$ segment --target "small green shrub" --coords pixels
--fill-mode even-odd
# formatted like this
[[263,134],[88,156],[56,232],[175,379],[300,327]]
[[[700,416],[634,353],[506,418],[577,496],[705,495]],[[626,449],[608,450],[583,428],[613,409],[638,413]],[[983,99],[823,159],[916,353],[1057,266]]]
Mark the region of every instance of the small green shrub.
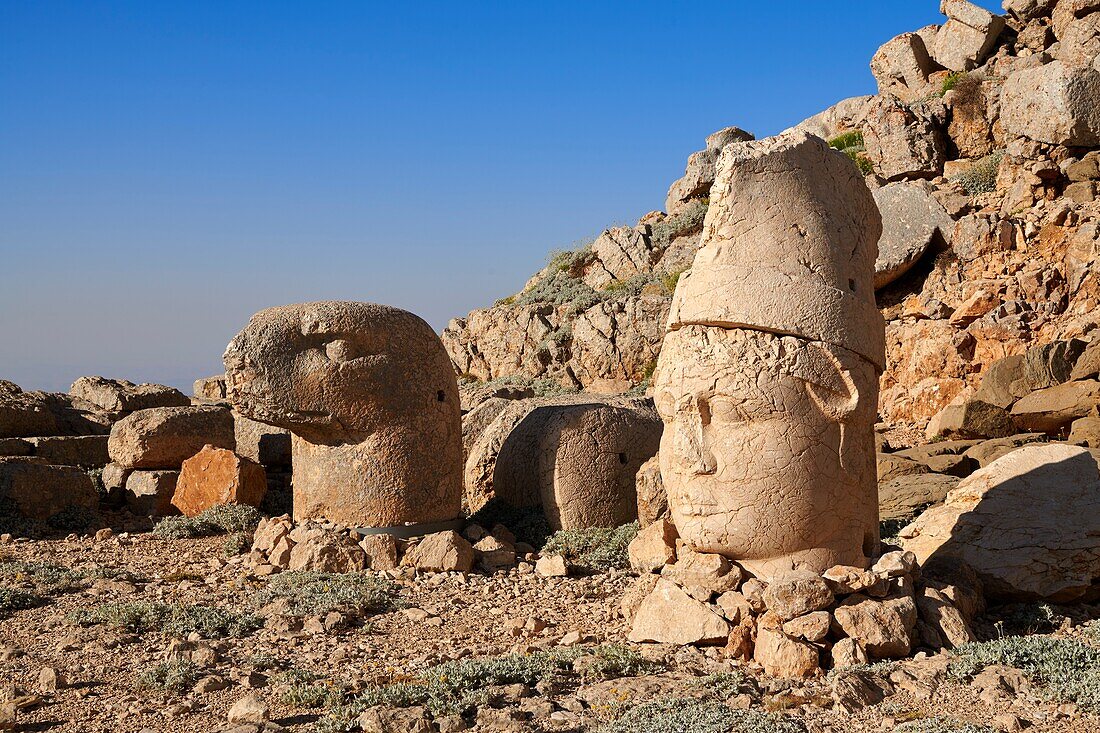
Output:
[[200,669],[194,662],[184,659],[178,659],[161,663],[141,673],[137,679],[138,687],[181,694],[191,689],[198,680]]
[[4,585],[0,585],[0,619],[14,611],[30,609],[42,605],[45,601],[40,597],[32,593],[8,587]]
[[156,536],[166,539],[189,539],[231,533],[252,532],[262,518],[261,513],[253,507],[245,505],[228,504],[214,506],[194,517],[168,517],[160,521],[154,528],[153,532]]
[[663,697],[632,707],[614,721],[597,729],[597,733],[806,733],[806,728],[800,720],[789,716],[753,710],[735,710],[720,702],[709,700]]
[[35,592],[44,595],[54,595],[77,589],[84,577],[83,573],[60,566],[45,563],[31,562],[10,561],[0,563],[0,580],[21,584],[28,583],[34,587]]
[[1100,711],[1100,650],[1072,639],[1036,635],[1020,637],[1008,637],[988,642],[966,644],[957,648],[949,669],[952,676],[969,679],[988,666],[1000,664],[1020,669],[1050,698],[1059,702],[1072,702],[1089,711]]
[[945,95],[950,91],[956,88],[959,84],[961,82],[969,76],[965,71],[959,71],[957,72],[952,72],[945,76],[942,82],[940,92],[941,97]]
[[97,625],[132,633],[161,632],[180,637],[195,633],[205,638],[243,637],[249,635],[263,625],[263,621],[255,616],[236,613],[222,608],[146,602],[125,602],[103,604],[90,609],[83,609],[70,614],[69,620],[83,626]]
[[740,694],[749,694],[755,697],[759,695],[759,689],[754,679],[736,671],[708,675],[692,680],[691,685],[702,690],[715,699],[723,701]]
[[661,284],[665,291],[671,294],[675,292],[675,289],[681,275],[690,268],[681,268],[676,270],[668,272],[661,276],[660,280]]
[[623,645],[602,645],[588,650],[588,654],[574,661],[574,668],[585,680],[605,680],[656,673],[663,669],[662,665],[647,660],[635,650]]
[[259,605],[265,605],[279,599],[286,599],[289,604],[289,614],[302,616],[323,614],[335,610],[366,614],[385,612],[398,607],[397,586],[387,579],[367,573],[334,574],[305,571],[290,571],[273,576],[266,587],[257,593],[254,600]]
[[316,673],[296,668],[292,668],[275,676],[272,681],[276,684],[284,688],[280,696],[283,703],[295,707],[313,709],[337,707],[343,700],[343,689],[331,681]]
[[967,169],[951,178],[951,180],[957,182],[969,195],[974,196],[995,191],[999,167],[1004,156],[1004,151],[997,151],[972,163]]
[[864,139],[862,131],[858,129],[854,129],[840,134],[828,140],[827,144],[834,149],[842,151],[852,148],[858,147],[862,148],[864,145]]
[[657,249],[664,249],[676,239],[682,236],[701,230],[709,204],[709,197],[692,200],[680,210],[655,224],[651,227],[650,238],[651,244]]
[[613,569],[624,569],[630,566],[626,548],[637,534],[640,525],[635,522],[615,528],[594,528],[574,530],[561,530],[552,535],[541,550],[543,554],[561,554],[572,566],[591,572],[603,572]]
[[998,609],[999,619],[995,622],[995,626],[1001,636],[1018,636],[1052,632],[1058,629],[1066,617],[1050,604],[1037,602],[1014,604]]
[[515,303],[516,299],[516,295],[512,295],[504,298],[499,299],[494,302],[494,306],[498,307],[511,305]]
[[243,554],[249,552],[252,546],[253,538],[251,534],[243,532],[234,532],[226,536],[223,546],[226,556],[231,557]]

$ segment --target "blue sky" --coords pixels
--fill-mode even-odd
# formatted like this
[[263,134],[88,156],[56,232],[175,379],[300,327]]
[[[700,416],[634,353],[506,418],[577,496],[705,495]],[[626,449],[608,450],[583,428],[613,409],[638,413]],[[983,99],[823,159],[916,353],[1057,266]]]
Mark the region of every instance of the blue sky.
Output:
[[268,306],[317,299],[369,300],[409,308],[436,326],[519,289],[550,251],[663,206],[665,192],[709,132],[732,123],[765,137],[844,98],[875,91],[867,62],[880,44],[899,33],[942,20],[936,0],[850,0],[846,3],[668,2],[449,3],[297,2],[0,2],[0,376],[30,388],[64,390],[77,375],[96,374],[187,386],[197,377],[220,372],[223,347],[253,312]]

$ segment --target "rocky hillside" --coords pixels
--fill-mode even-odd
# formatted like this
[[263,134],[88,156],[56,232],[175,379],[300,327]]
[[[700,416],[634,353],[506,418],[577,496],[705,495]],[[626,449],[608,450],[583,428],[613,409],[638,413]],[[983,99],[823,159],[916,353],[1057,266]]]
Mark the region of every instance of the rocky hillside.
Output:
[[[1097,324],[1098,287],[1092,265],[1100,239],[1100,3],[1096,0],[1005,0],[1006,16],[996,16],[962,0],[942,0],[945,22],[900,35],[886,42],[870,61],[879,94],[847,99],[799,124],[848,154],[865,174],[885,219],[876,284],[880,307],[887,321],[887,371],[882,375],[881,416],[888,424],[921,426],[952,401],[973,391],[991,362],[1052,340],[1088,336]],[[707,137],[706,148],[689,156],[684,177],[670,185],[665,212],[651,212],[632,227],[611,228],[583,248],[558,254],[515,295],[449,323],[442,337],[458,372],[475,381],[499,380],[601,392],[623,391],[644,384],[658,354],[672,289],[696,252],[718,152],[725,146],[752,136],[732,126]]]

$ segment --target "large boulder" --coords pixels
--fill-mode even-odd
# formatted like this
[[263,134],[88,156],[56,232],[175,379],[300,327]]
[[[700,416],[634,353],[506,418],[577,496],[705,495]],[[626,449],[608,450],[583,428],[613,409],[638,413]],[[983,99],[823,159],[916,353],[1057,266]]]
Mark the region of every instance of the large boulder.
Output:
[[139,410],[116,423],[112,428],[108,447],[111,461],[123,467],[146,469],[178,469],[186,459],[198,453],[206,444],[231,450],[235,448],[234,424],[232,413],[227,408],[212,406],[193,407],[168,407]]
[[879,94],[891,94],[903,100],[908,101],[924,96],[928,90],[928,76],[939,67],[930,57],[923,39],[918,33],[908,32],[895,37],[879,48],[871,60],[870,66],[877,83]]
[[966,0],[941,0],[941,12],[948,16],[948,20],[937,33],[931,51],[932,56],[938,64],[955,71],[966,71],[974,68],[988,55],[1004,27],[1004,19]]
[[949,246],[954,228],[954,222],[943,206],[920,185],[914,183],[900,182],[881,187],[872,193],[882,216],[883,231],[878,244],[878,257],[875,264],[874,288],[878,290],[903,276],[932,246]]
[[1005,82],[1001,97],[1000,123],[1008,134],[1056,145],[1094,147],[1100,144],[1100,71],[1093,67],[1070,67],[1058,60],[1042,66],[1021,69],[1010,74]]
[[1084,380],[1075,382],[1069,382],[1038,390],[1017,401],[1011,408],[1011,417],[1021,431],[1056,433],[1066,430],[1074,420],[1090,415],[1100,403],[1100,380]]
[[979,575],[989,597],[1013,601],[1041,599],[1056,602],[1087,600],[1100,596],[1096,580],[1100,575],[1100,467],[1094,454],[1083,448],[1060,443],[1020,447],[964,479],[943,505],[929,509],[901,533],[905,549],[913,551],[922,564],[947,557],[964,561]]
[[942,131],[943,106],[927,102],[907,104],[891,96],[878,96],[868,107],[866,121],[862,127],[867,155],[880,175],[891,181],[914,178],[932,178],[942,173],[946,154],[946,144]]
[[117,380],[96,376],[85,376],[77,379],[70,387],[69,395],[93,404],[103,411],[126,412],[159,407],[185,407],[191,404],[189,398],[177,389],[163,385],[147,383],[135,384],[126,380]]
[[125,502],[128,509],[137,516],[158,517],[179,514],[179,510],[172,504],[180,473],[178,470],[135,470],[128,474],[125,481]]
[[950,491],[958,486],[960,479],[955,476],[931,473],[900,476],[879,484],[879,512],[881,520],[899,520],[912,518],[918,511],[944,500]]
[[633,642],[655,642],[682,645],[725,644],[731,628],[728,621],[718,614],[708,605],[693,598],[675,583],[662,578],[640,604],[635,613],[633,623],[628,639]]
[[663,425],[648,398],[578,395],[517,400],[506,406],[470,449],[466,464],[466,501],[471,510],[477,510],[493,497],[513,506],[542,506],[555,530],[619,525],[637,519],[636,475],[642,463],[657,452]]
[[671,184],[666,201],[666,211],[672,213],[691,199],[706,196],[714,180],[716,163],[723,147],[732,142],[741,142],[754,139],[754,135],[736,127],[729,127],[708,136],[706,148],[689,156],[684,177]]
[[214,506],[228,504],[240,504],[259,507],[267,490],[266,474],[262,466],[229,450],[206,445],[200,452],[183,462],[174,494],[171,503],[186,516],[193,517]]
[[95,468],[103,467],[110,462],[108,447],[109,437],[102,435],[90,436],[61,436],[29,438],[28,442],[33,446],[33,454],[51,464]]
[[13,383],[0,379],[0,439],[51,436],[103,435],[109,433],[112,416],[87,401],[62,394],[39,392],[26,392]]
[[92,481],[87,472],[78,467],[50,465],[37,458],[0,458],[0,515],[9,513],[35,520],[45,520],[69,508],[92,510],[98,505],[98,495]]
[[234,413],[234,431],[237,454],[265,467],[290,469],[292,463],[291,434],[288,430],[256,421]]

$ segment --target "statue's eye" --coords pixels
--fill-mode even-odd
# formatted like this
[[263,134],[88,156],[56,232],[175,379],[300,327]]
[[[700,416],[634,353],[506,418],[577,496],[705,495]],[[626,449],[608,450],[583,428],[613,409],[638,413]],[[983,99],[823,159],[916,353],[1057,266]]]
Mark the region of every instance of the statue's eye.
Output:
[[340,363],[350,361],[359,357],[358,349],[354,343],[343,339],[336,339],[325,344],[325,353],[330,360]]

